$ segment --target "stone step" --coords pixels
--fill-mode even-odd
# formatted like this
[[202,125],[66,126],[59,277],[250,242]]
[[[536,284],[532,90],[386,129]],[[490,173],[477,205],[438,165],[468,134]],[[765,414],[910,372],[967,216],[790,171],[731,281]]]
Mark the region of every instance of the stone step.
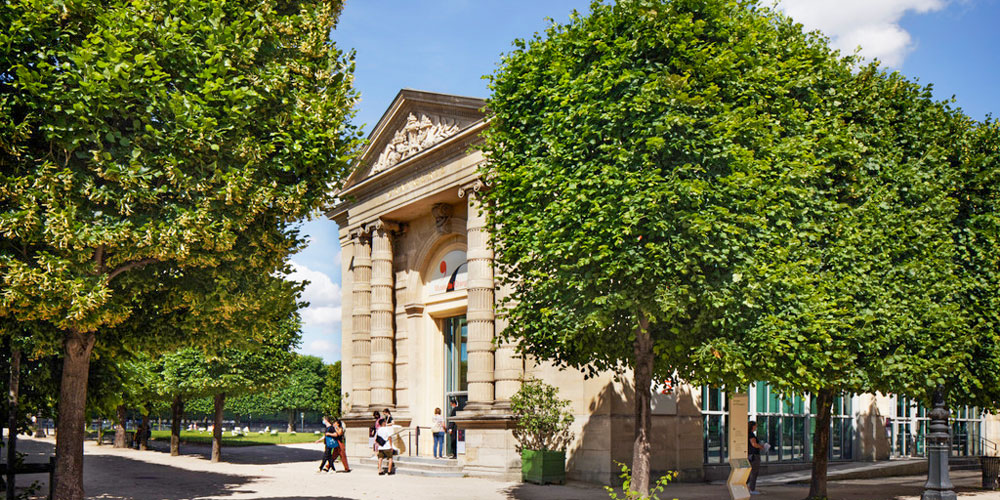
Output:
[[[408,457],[404,456],[394,458],[394,465],[397,474],[425,476],[432,477],[464,477],[463,467],[459,465],[457,460],[443,459],[437,459],[421,457]],[[378,459],[375,457],[366,457],[357,461],[360,467],[376,469],[378,465]]]

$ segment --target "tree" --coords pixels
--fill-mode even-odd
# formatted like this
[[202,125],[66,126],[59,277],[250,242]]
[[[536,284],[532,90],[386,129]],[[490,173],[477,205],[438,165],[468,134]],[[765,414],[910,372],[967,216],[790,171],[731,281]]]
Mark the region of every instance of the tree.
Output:
[[203,381],[205,391],[213,397],[214,408],[213,435],[211,461],[216,462],[221,460],[222,433],[221,428],[226,397],[268,390],[278,385],[290,372],[290,364],[294,358],[291,349],[298,344],[301,338],[300,327],[300,319],[297,314],[286,319],[268,340],[252,349],[227,349],[205,360],[208,378]]
[[554,25],[528,42],[518,41],[491,79],[491,122],[483,147],[489,160],[482,171],[493,188],[484,195],[500,275],[514,289],[507,304],[510,323],[503,335],[518,341],[522,352],[594,373],[601,370],[631,371],[636,389],[632,487],[644,495],[649,488],[650,379],[678,373],[687,381],[743,386],[763,374],[748,357],[725,357],[719,346],[757,321],[760,314],[743,300],[761,285],[752,270],[795,242],[808,242],[816,221],[808,211],[829,169],[815,164],[813,151],[833,148],[847,137],[830,133],[838,121],[826,112],[836,104],[826,99],[850,76],[851,61],[837,58],[818,34],[806,34],[788,18],[748,1],[620,1],[611,6],[593,2],[589,16],[574,15],[568,25]]
[[298,412],[307,410],[312,411],[324,409],[324,402],[322,396],[328,373],[320,357],[297,355],[289,367],[291,371],[284,386],[273,391],[272,400],[270,404],[275,410],[286,413],[288,417],[287,431],[293,433],[296,429],[296,416]]
[[[825,180],[814,186],[815,196],[808,209],[816,223],[801,245],[789,245],[746,271],[743,278],[759,285],[742,300],[751,307],[754,323],[712,343],[700,352],[700,363],[724,371],[730,359],[755,359],[760,376],[780,390],[811,393],[815,396],[817,421],[814,442],[813,470],[809,498],[827,498],[826,473],[832,399],[839,393],[876,392],[904,394],[928,404],[937,385],[949,390],[949,403],[995,408],[1000,401],[995,375],[1000,368],[996,334],[970,326],[991,324],[991,313],[980,307],[998,282],[985,263],[990,259],[989,228],[997,214],[982,198],[987,155],[988,147],[977,146],[974,122],[946,102],[934,101],[930,87],[922,87],[899,74],[881,72],[875,63],[859,70],[835,89],[836,108],[829,113],[838,118],[836,146],[815,150],[816,164],[826,169]],[[965,214],[978,211],[978,222],[970,225]],[[976,249],[962,247],[976,240]]]
[[342,393],[341,376],[341,361],[337,361],[332,364],[326,366],[327,374],[324,383],[322,394],[322,407],[325,414],[330,416],[339,417],[341,413],[341,397]]
[[128,319],[142,289],[166,274],[210,267],[249,256],[261,267],[277,268],[289,252],[287,225],[328,204],[340,179],[346,176],[359,136],[348,122],[356,95],[351,88],[354,55],[339,52],[328,39],[341,10],[341,2],[257,2],[190,0],[181,4],[133,3],[112,5],[89,0],[67,4],[27,0],[0,6],[0,186],[0,279],[5,292],[0,299],[0,315],[22,321],[48,322],[59,330],[50,345],[64,354],[59,406],[55,499],[81,499],[83,423],[88,363],[101,334]]

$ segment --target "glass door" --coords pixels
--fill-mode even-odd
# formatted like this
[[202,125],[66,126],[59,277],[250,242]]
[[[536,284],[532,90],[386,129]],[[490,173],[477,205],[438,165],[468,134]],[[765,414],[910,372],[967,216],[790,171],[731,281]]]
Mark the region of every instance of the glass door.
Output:
[[446,385],[445,389],[446,393],[465,392],[468,388],[468,354],[467,350],[468,330],[466,316],[463,315],[444,319],[444,329],[446,356]]
[[[446,425],[451,428],[449,421],[459,411],[463,409],[467,400],[468,382],[468,329],[466,315],[447,318],[443,320],[443,329],[445,345],[445,391]],[[447,455],[456,456],[465,452],[464,429],[455,428],[455,434],[447,434]],[[456,405],[452,406],[453,401]]]

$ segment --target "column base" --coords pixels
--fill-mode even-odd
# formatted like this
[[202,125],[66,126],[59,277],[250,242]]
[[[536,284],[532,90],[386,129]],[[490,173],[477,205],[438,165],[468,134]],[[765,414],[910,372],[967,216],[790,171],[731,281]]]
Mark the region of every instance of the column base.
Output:
[[957,500],[957,496],[955,492],[951,491],[925,491],[922,496],[920,500]]
[[511,403],[508,399],[508,401],[496,401],[492,406],[493,409],[504,410],[509,413],[511,407]]
[[460,414],[467,412],[475,412],[477,413],[492,410],[493,408],[493,403],[468,402],[459,413]]

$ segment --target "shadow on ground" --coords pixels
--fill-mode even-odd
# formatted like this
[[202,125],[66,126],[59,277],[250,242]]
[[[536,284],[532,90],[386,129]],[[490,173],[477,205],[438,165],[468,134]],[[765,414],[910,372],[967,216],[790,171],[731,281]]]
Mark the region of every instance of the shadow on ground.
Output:
[[[240,492],[240,487],[258,478],[201,471],[193,472],[187,469],[145,462],[124,456],[102,455],[86,455],[84,461],[84,487],[88,499],[125,500],[186,500],[203,497],[228,496]],[[25,453],[27,462],[43,461],[54,453],[54,445],[50,442],[24,440],[18,442],[18,450]],[[48,489],[48,474],[18,476],[18,489],[37,481],[39,488],[34,496],[30,497],[34,500],[47,498]],[[144,493],[140,496],[128,495],[120,492],[140,490]]]
[[[304,449],[278,445],[260,445],[262,446],[222,447],[222,461],[226,463],[246,465],[269,465],[299,462],[320,461],[322,457],[322,449]],[[198,456],[210,460],[211,446],[198,444],[183,444],[180,451],[183,455]],[[164,453],[169,453],[169,442],[150,441],[150,451]]]
[[[568,500],[592,500],[609,498],[607,492],[601,487],[583,483],[571,483],[567,485],[547,485],[543,486],[525,483],[512,486],[502,490],[501,493],[509,499],[516,500],[549,500],[553,499]],[[622,495],[619,488],[618,493]]]

